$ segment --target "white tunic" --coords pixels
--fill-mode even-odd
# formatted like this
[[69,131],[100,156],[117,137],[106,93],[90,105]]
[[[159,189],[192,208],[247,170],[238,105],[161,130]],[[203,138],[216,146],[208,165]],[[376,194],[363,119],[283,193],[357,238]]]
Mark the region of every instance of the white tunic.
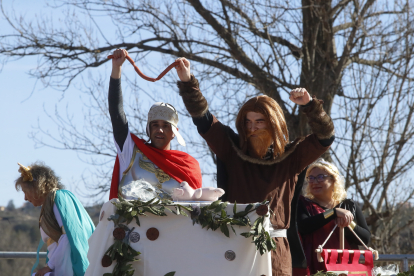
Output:
[[[173,189],[181,187],[177,181],[169,177],[166,173],[161,170],[136,148],[135,143],[131,137],[129,130],[121,152],[119,145],[114,140],[117,151],[120,166],[119,183],[120,190],[129,191],[126,193],[120,192],[125,199],[136,199],[133,191],[136,187],[130,183],[136,180],[141,180],[167,192],[167,193],[172,194]],[[124,176],[124,172],[128,169],[128,171]]]
[[[45,276],[73,276],[73,271],[71,259],[70,255],[71,251],[69,241],[66,234],[62,234],[57,244],[56,242],[55,242],[48,246],[48,256],[49,260],[47,264],[49,268],[54,272],[46,273]],[[54,204],[53,209],[54,214],[59,225],[61,227],[63,226],[62,219],[58,210],[56,204]],[[40,228],[41,237],[44,242],[47,243],[49,236]],[[37,273],[33,273],[32,276],[33,276]]]

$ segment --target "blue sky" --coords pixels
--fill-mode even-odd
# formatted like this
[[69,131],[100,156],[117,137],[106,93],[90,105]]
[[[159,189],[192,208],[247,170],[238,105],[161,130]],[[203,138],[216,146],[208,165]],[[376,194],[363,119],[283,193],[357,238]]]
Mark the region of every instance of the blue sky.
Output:
[[[17,192],[14,187],[14,181],[19,175],[17,162],[27,165],[35,161],[43,161],[55,170],[67,188],[74,192],[85,205],[93,204],[94,200],[80,195],[85,191],[84,185],[80,179],[81,174],[93,168],[89,165],[81,162],[75,152],[52,149],[47,147],[35,148],[35,144],[29,137],[29,133],[33,131],[39,122],[45,128],[56,134],[55,127],[46,115],[45,110],[53,114],[56,107],[63,110],[68,105],[72,114],[79,114],[81,107],[78,103],[81,93],[75,87],[71,87],[65,94],[49,88],[45,89],[41,83],[27,74],[30,69],[36,68],[37,58],[26,58],[16,61],[10,61],[4,65],[0,75],[0,80],[2,87],[0,91],[1,96],[0,107],[0,127],[2,134],[0,138],[1,151],[0,166],[0,184],[2,188],[0,195],[0,206],[5,206],[12,199],[17,207],[24,203],[24,196],[22,192]],[[23,14],[26,19],[32,17],[41,10],[46,14],[49,10],[41,1],[17,0],[12,3],[17,14]],[[2,17],[0,23],[2,27],[0,32],[4,33],[8,30]],[[3,3],[5,8],[9,7],[11,2]],[[76,120],[82,120],[78,116]]]
[[[53,169],[62,179],[62,183],[79,197],[83,204],[88,205],[107,199],[108,195],[98,198],[84,197],[88,193],[82,180],[82,175],[90,176],[89,172],[97,170],[96,168],[83,162],[78,158],[89,158],[73,151],[61,150],[46,147],[36,148],[35,142],[28,136],[39,123],[43,129],[56,136],[58,134],[56,125],[48,117],[46,113],[53,115],[56,108],[61,114],[65,114],[67,107],[70,114],[74,116],[75,125],[82,129],[85,107],[82,103],[86,103],[88,99],[79,89],[81,81],[79,76],[64,94],[51,88],[45,88],[41,82],[28,75],[28,71],[37,67],[37,57],[31,57],[5,63],[0,74],[0,82],[2,83],[0,107],[0,128],[3,134],[0,138],[1,149],[0,168],[0,184],[3,189],[0,195],[0,206],[5,206],[11,199],[18,208],[24,203],[24,196],[22,192],[17,192],[14,187],[14,181],[19,175],[17,162],[26,165],[36,161],[42,161]],[[53,19],[56,24],[61,24],[58,19],[65,15],[58,10],[53,10],[45,5],[45,1],[16,0],[12,2],[3,3],[5,11],[9,13],[12,4],[17,15],[21,15],[27,21],[37,16],[41,18],[53,15]],[[164,89],[162,81],[156,84],[143,81],[136,74],[130,64],[126,61],[122,72],[133,78],[143,87],[147,87],[147,91],[159,90],[160,94],[156,96],[170,103],[176,94]],[[110,75],[110,62],[98,68],[93,68],[83,74],[87,81],[88,72],[95,76],[99,74],[105,77]],[[140,107],[146,114],[153,101],[142,95],[138,95],[141,103]],[[103,18],[95,18],[100,26],[109,33],[113,26]],[[130,99],[134,102],[134,94],[123,83],[124,101]],[[8,33],[11,29],[0,15],[0,33]],[[151,58],[155,64],[163,66],[165,62],[158,54]],[[203,176],[203,186],[213,186],[210,176]],[[178,147],[175,139],[172,144],[173,149],[187,151],[187,148]],[[174,70],[169,73],[170,77],[177,78]],[[181,122],[181,126],[187,125],[186,122]],[[155,72],[148,72],[149,77]],[[189,128],[194,132],[196,128]]]
[[[70,89],[62,100],[62,96],[59,92],[49,89],[43,89],[39,81],[35,87],[36,80],[30,77],[25,73],[29,67],[36,65],[36,61],[25,59],[18,61],[6,64],[0,74],[0,82],[2,83],[0,107],[0,111],[1,121],[0,126],[3,134],[0,139],[1,148],[0,171],[2,191],[0,194],[0,205],[6,205],[11,198],[16,206],[20,206],[24,201],[22,192],[17,192],[14,187],[14,181],[19,175],[17,162],[27,165],[37,160],[43,161],[54,169],[68,188],[76,192],[74,188],[69,185],[79,179],[79,174],[87,170],[90,166],[80,162],[75,152],[58,150],[44,147],[36,149],[34,143],[29,137],[29,133],[33,131],[33,127],[37,126],[38,121],[53,132],[53,127],[46,115],[43,108],[53,114],[54,110],[56,104],[61,107],[74,102],[80,97],[79,92],[74,89]],[[76,105],[72,104],[73,112],[76,112]]]

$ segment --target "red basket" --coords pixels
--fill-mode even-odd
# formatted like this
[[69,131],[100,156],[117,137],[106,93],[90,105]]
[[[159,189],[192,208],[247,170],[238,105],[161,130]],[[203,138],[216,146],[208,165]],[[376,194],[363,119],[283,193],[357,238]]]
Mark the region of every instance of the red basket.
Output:
[[366,261],[362,264],[358,262],[361,254],[361,250],[349,250],[323,249],[321,255],[323,259],[326,270],[327,271],[337,272],[342,271],[347,271],[348,275],[361,276],[371,276],[371,272],[373,267],[373,256],[372,252],[368,250],[362,251]]
[[[372,249],[367,247],[351,228],[349,228],[367,250],[350,250],[344,249],[344,229],[340,228],[340,249],[323,249],[323,247],[334,231],[337,226],[336,224],[332,231],[323,244],[319,246],[316,252],[318,255],[318,261],[323,262],[325,267],[326,271],[331,272],[336,272],[340,276],[342,271],[344,275],[362,276],[372,276],[372,272],[374,259],[378,259],[378,252]],[[365,259],[364,263],[359,263],[360,257],[363,254]]]

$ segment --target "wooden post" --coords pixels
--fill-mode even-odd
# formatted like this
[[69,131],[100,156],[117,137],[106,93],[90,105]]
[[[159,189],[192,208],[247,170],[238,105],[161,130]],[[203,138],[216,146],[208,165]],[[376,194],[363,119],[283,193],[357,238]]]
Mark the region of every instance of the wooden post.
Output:
[[346,249],[343,247],[345,247],[344,232],[344,228],[342,227],[339,228],[340,236],[340,248],[338,249],[343,249],[341,250]]

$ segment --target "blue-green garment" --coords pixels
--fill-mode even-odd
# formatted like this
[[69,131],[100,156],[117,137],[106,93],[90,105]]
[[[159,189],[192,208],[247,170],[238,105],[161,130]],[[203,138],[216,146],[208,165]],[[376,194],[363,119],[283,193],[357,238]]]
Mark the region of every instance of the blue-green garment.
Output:
[[[60,213],[65,231],[68,238],[71,250],[71,259],[74,276],[84,276],[84,275],[89,264],[87,257],[88,249],[89,249],[88,240],[94,231],[95,227],[90,217],[78,199],[68,190],[57,190],[55,198],[55,203]],[[38,248],[38,254],[40,249]]]

